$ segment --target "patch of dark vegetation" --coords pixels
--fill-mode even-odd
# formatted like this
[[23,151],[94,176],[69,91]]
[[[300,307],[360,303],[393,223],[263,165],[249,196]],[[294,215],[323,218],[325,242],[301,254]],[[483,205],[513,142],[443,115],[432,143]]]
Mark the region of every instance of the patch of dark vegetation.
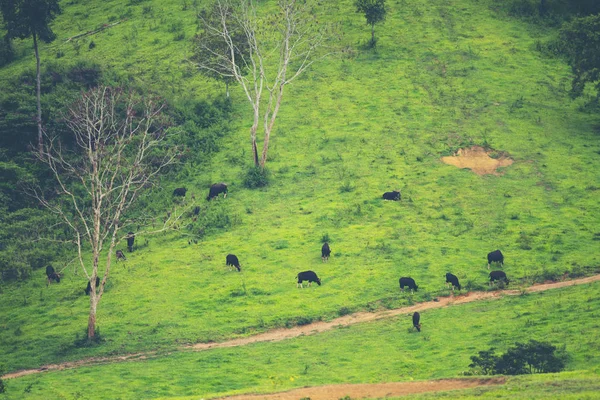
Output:
[[289,329],[295,326],[301,326],[308,325],[314,322],[320,321],[322,317],[304,316],[299,316],[297,317],[289,318],[283,322],[283,326],[284,326]]
[[258,188],[265,187],[269,184],[270,180],[270,172],[267,168],[263,168],[255,166],[248,169],[243,177],[243,184],[246,188],[253,189]]
[[81,348],[94,347],[100,345],[106,341],[100,332],[100,328],[96,326],[94,337],[90,338],[89,339],[88,334],[87,327],[83,332],[82,336],[77,335],[73,344],[75,348]]
[[342,317],[343,316],[348,315],[353,313],[353,309],[349,307],[341,307],[337,312],[338,316]]
[[494,347],[484,351],[480,351],[477,356],[470,356],[472,362],[469,366],[471,375],[515,375],[541,373],[559,372],[565,369],[567,358],[565,347],[559,348],[547,342],[540,342],[535,340],[531,340],[527,343],[517,343],[501,355],[496,355]]

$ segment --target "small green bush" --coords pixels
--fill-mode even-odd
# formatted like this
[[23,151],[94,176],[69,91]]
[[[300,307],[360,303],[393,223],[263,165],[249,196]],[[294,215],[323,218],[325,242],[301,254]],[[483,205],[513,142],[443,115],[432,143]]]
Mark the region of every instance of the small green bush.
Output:
[[270,173],[268,169],[254,166],[248,170],[243,178],[243,185],[247,188],[252,189],[257,188],[264,187],[268,185],[270,180]]

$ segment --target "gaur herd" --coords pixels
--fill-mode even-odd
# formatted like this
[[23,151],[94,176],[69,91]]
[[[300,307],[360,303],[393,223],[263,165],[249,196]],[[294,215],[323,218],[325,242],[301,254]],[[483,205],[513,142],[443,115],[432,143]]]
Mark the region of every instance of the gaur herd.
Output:
[[[303,282],[308,282],[309,288],[314,281],[320,286],[321,280],[314,271],[309,270],[298,273],[296,277],[297,281],[297,287],[303,288]],[[219,183],[211,185],[207,199],[209,201],[215,198],[222,193],[224,199],[227,195],[227,185],[223,183]],[[405,287],[411,290],[411,293],[418,290],[418,286],[413,278],[409,277],[401,277],[399,280],[399,285],[402,292]],[[492,263],[498,263],[503,267],[504,257],[500,250],[491,251],[487,256],[489,270]],[[503,282],[507,286],[509,281],[504,271],[494,270],[489,273],[490,286],[494,281]],[[451,273],[445,273],[446,283],[453,292],[455,288],[461,291],[461,286],[457,277]],[[53,267],[50,265],[46,267],[47,285],[54,281],[60,283],[60,273],[56,272]],[[234,267],[241,273],[241,266],[238,257],[233,254],[226,255],[226,266]],[[382,196],[384,200],[401,201],[401,196],[400,191],[385,192]],[[326,242],[322,245],[321,252],[322,262],[328,261],[331,253],[330,244]],[[134,232],[128,232],[126,239],[128,251],[133,252],[135,237]],[[416,330],[420,332],[421,328],[420,319],[420,314],[416,311],[413,315],[413,325]],[[183,187],[177,188],[173,191],[173,196],[184,197],[188,189]],[[116,250],[116,256],[117,260],[128,260],[122,250]],[[91,282],[88,281],[87,286],[84,290],[85,294],[89,295],[91,291]],[[198,215],[200,208],[195,206],[194,215]],[[96,276],[96,289],[100,283],[100,278]]]

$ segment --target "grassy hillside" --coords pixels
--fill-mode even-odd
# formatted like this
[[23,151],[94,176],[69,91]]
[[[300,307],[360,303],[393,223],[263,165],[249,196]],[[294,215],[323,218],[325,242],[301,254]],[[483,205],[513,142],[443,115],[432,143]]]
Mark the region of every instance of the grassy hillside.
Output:
[[[568,369],[586,377],[590,381],[581,386],[598,387],[600,337],[591,333],[599,330],[600,283],[585,285],[490,301],[472,303],[421,312],[422,332],[418,333],[413,329],[410,315],[336,329],[325,333],[272,343],[262,343],[234,348],[215,349],[199,352],[181,352],[141,361],[85,367],[73,370],[50,372],[7,381],[9,392],[15,398],[70,398],[90,385],[94,387],[94,398],[165,398],[180,396],[187,399],[202,397],[207,398],[239,393],[266,393],[301,387],[338,383],[370,383],[435,379],[460,376],[469,370],[470,356],[494,346],[501,353],[516,343],[533,339],[550,342],[569,353]],[[575,374],[566,373],[517,380],[524,387],[528,382],[567,381],[575,378]],[[485,389],[493,392],[512,392],[513,384],[510,380],[502,389]]]
[[[164,197],[150,206],[167,211],[173,187],[186,185],[202,205],[202,217],[218,227],[196,244],[189,244],[189,231],[151,238],[123,264],[115,265],[97,319],[105,343],[93,348],[78,348],[72,343],[83,334],[89,301],[83,294],[86,279],[68,269],[62,282],[47,289],[42,271],[26,283],[2,285],[0,308],[0,348],[7,371],[92,355],[174,348],[179,343],[218,340],[280,326],[288,326],[344,314],[354,310],[393,307],[446,294],[443,275],[450,270],[470,289],[485,289],[487,277],[485,254],[499,247],[506,256],[504,269],[514,285],[563,276],[589,274],[600,266],[598,239],[600,233],[598,116],[580,112],[581,100],[573,103],[567,93],[570,81],[568,65],[535,52],[535,43],[554,34],[499,15],[490,10],[491,0],[390,1],[388,19],[376,31],[379,41],[376,51],[364,48],[371,34],[362,16],[355,13],[351,1],[326,2],[320,18],[341,22],[343,51],[318,64],[289,88],[276,125],[268,164],[273,182],[266,190],[244,190],[240,178],[250,163],[248,136],[249,114],[242,93],[234,91],[235,120],[218,153],[208,166],[184,166],[178,180],[163,181]],[[112,75],[126,74],[140,86],[147,85],[173,99],[203,98],[224,92],[222,85],[199,77],[185,62],[195,28],[193,2],[147,0],[142,2],[63,2],[64,13],[56,21],[57,42],[42,49],[42,57],[64,63],[86,58],[103,64],[108,82]],[[508,153],[516,161],[499,176],[481,176],[443,164],[439,158],[474,143]],[[0,70],[1,79],[11,79],[34,64],[26,42],[17,46],[22,58]],[[308,268],[317,271],[324,285],[303,290],[295,289],[294,275]],[[231,184],[228,199],[204,204],[208,185],[219,180]],[[414,296],[399,293],[398,277],[413,276],[421,288]],[[93,36],[65,43],[72,36],[118,20],[123,22]],[[229,272],[224,264],[227,253],[238,254],[244,272]],[[322,264],[319,251],[323,238],[329,238],[333,252],[329,263]],[[403,198],[400,203],[381,201],[382,192],[400,188]],[[234,391],[238,385],[230,381],[221,391]]]

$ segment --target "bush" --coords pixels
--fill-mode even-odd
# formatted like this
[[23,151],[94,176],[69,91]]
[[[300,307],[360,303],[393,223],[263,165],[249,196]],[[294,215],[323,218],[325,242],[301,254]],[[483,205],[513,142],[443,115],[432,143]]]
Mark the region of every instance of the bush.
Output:
[[93,338],[88,338],[87,326],[80,338],[77,334],[75,337],[74,346],[77,348],[93,347],[100,344],[106,340],[101,336],[99,327],[96,327],[95,334]]
[[540,373],[559,372],[565,369],[566,355],[563,348],[556,354],[557,348],[549,343],[532,340],[524,344],[517,342],[514,347],[509,348],[504,355],[496,355],[494,347],[484,351],[480,351],[477,356],[471,356],[472,363],[469,366],[474,374],[493,375],[495,374],[514,375]]
[[243,178],[243,185],[247,188],[251,188],[249,189],[264,187],[269,184],[270,176],[270,172],[265,168],[254,166],[248,170]]

